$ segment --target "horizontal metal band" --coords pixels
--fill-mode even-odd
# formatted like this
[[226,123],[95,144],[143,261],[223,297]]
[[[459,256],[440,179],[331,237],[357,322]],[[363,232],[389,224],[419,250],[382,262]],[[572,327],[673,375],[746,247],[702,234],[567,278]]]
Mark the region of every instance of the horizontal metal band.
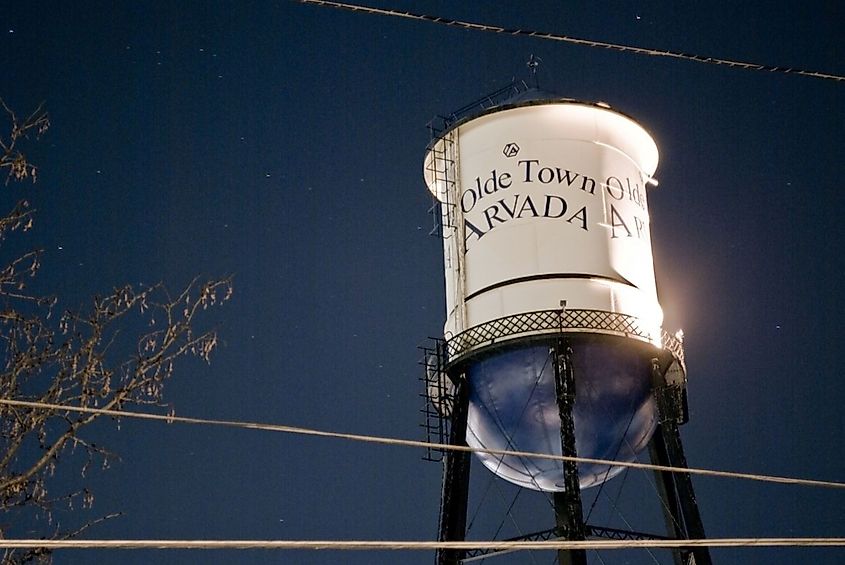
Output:
[[[447,340],[448,364],[453,365],[470,353],[497,343],[535,335],[559,333],[595,333],[633,338],[650,343],[655,337],[643,326],[638,318],[628,315],[597,310],[565,309],[529,312],[500,318],[475,326]],[[663,348],[671,353],[685,372],[683,344],[678,338],[661,329],[661,341]]]
[[622,277],[615,277],[603,275],[568,273],[545,273],[510,279],[502,281],[478,290],[468,295],[465,300],[467,301],[486,292],[499,288],[511,285],[528,282],[544,280],[563,280],[567,279],[586,280],[600,280],[618,283],[626,285],[636,289],[636,285]]

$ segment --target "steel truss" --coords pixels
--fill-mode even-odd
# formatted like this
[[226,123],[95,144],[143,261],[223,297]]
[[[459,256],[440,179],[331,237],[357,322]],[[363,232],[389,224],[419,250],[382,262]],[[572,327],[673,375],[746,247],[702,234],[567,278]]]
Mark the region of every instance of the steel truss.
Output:
[[[564,464],[564,478],[568,489],[555,495],[555,527],[514,540],[545,540],[556,539],[577,540],[600,538],[623,540],[656,539],[702,539],[706,538],[689,473],[656,471],[657,485],[667,527],[668,536],[584,524],[576,466]],[[652,386],[657,405],[659,423],[649,445],[652,463],[663,466],[687,468],[678,426],[688,420],[682,346],[676,339],[677,348],[660,349],[652,362]],[[467,414],[469,399],[469,384],[459,364],[451,363],[451,341],[428,350],[425,362],[427,390],[448,390],[448,394],[436,399],[429,398],[440,417],[447,421],[444,427],[436,426],[438,433],[448,433],[448,444],[466,446]],[[446,451],[442,453],[443,477],[438,540],[443,541],[465,541],[470,472],[470,456],[468,452]],[[551,343],[554,357],[555,381],[561,420],[561,444],[565,455],[577,455],[572,424],[572,406],[577,398],[567,335],[563,331]],[[436,565],[458,565],[464,562],[503,553],[499,550],[466,550],[444,549],[436,553]],[[712,565],[708,547],[689,547],[672,550],[676,565]],[[586,553],[582,550],[563,550],[558,552],[558,562],[562,565],[586,565]],[[557,312],[558,323],[562,314]]]

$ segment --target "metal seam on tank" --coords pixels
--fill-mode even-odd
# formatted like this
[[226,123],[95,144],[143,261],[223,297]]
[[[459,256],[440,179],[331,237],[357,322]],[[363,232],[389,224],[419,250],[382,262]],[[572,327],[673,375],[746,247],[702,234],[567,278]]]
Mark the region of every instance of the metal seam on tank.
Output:
[[[490,469],[495,473],[501,465],[510,470],[516,475],[530,477],[524,481],[529,484],[534,484],[540,491],[539,486],[527,470],[529,464],[533,465],[539,471],[538,463],[520,456],[516,457],[523,469],[515,467],[505,459],[509,456],[487,454],[489,459],[497,461],[497,469]],[[482,404],[482,408],[489,414],[501,434],[506,440],[506,449],[516,449],[516,443],[513,438],[508,435],[500,418],[489,409],[486,404]],[[468,429],[479,446],[484,449],[489,448],[470,425]]]
[[[522,476],[528,476],[529,474],[522,470],[515,467],[511,464],[505,461],[506,455],[495,455],[487,453],[488,454],[478,454],[483,457],[481,462],[484,462],[486,458],[497,462],[497,467],[502,466],[516,474]],[[473,440],[477,445],[476,446],[482,449],[492,449],[482,441],[471,427],[468,427],[468,432],[472,434]],[[524,482],[530,484],[530,481],[526,480]],[[492,469],[489,469],[495,473],[496,471]]]
[[[624,151],[610,144],[606,143],[597,140],[593,140],[588,142],[598,146],[607,148],[616,152],[621,155],[633,164],[635,168],[639,171],[641,175],[648,177],[649,179],[653,178],[651,173],[646,173],[642,166],[631,156]],[[655,165],[655,172],[657,167]]]
[[[495,473],[502,465],[514,473],[507,473],[508,480],[527,487],[542,490],[556,490],[548,486],[547,481],[556,486],[554,475],[557,471],[553,469],[542,469],[538,466],[532,471],[520,457],[520,464],[527,469],[523,471],[504,461],[499,462],[498,458],[481,458],[488,469]],[[623,468],[611,465],[594,468],[587,466],[579,466],[580,472],[590,474],[582,476],[581,488],[589,488],[616,476]],[[628,438],[627,432],[631,431],[629,422],[626,426],[626,433],[608,443],[608,454],[612,451],[618,452],[622,445],[627,445],[627,452],[621,457],[611,457],[620,460],[632,460],[640,449],[636,448]],[[633,419],[647,406],[650,396],[646,395],[646,403],[637,408],[635,399],[631,399],[623,413],[625,420],[638,421],[642,419]],[[514,444],[516,440],[508,434],[498,413],[498,407],[494,423],[510,445]],[[653,416],[648,419],[649,424],[646,429],[636,436],[638,445],[642,438],[650,436],[650,431],[655,420]],[[470,430],[480,447],[486,445],[474,430]],[[546,486],[541,486],[535,477],[541,477],[549,473],[553,475],[542,479]],[[606,406],[600,405],[605,415],[613,419]],[[481,406],[482,410],[491,416],[494,416],[486,406]],[[549,443],[548,435],[550,431],[544,429],[546,442]],[[585,384],[595,391],[591,382],[586,380]],[[480,368],[486,375],[488,371],[486,367]],[[497,461],[496,465],[487,464],[490,461]],[[588,394],[585,398],[589,399],[593,396]],[[524,422],[520,417],[519,423]],[[612,458],[608,455],[603,458]]]
[[[503,465],[517,475],[527,477],[522,481],[540,490],[543,490],[535,478],[535,474],[548,472],[540,468],[540,462],[519,456],[516,458],[523,469],[521,470],[505,462],[505,456],[491,458],[498,461],[496,469],[489,469],[495,473]],[[507,433],[507,429],[500,415],[500,408],[494,402],[492,408],[482,402],[481,409],[488,414],[502,436],[506,439],[507,447],[513,449],[517,444],[513,436]],[[536,385],[540,383],[544,372],[548,366],[549,355],[545,355],[546,359],[537,374],[535,384],[521,412],[515,428],[518,430],[522,422],[529,404],[536,390]],[[478,441],[480,445],[484,444],[473,429],[472,434]],[[482,363],[479,370],[486,374],[488,368]],[[488,389],[490,399],[494,397],[493,391]],[[532,353],[536,351],[537,345],[531,348]],[[534,468],[535,473],[530,472],[530,467]]]
[[455,234],[457,245],[457,253],[458,281],[460,292],[460,317],[459,324],[461,329],[466,329],[467,325],[467,320],[466,251],[466,240],[458,235],[466,232],[464,213],[459,213],[458,200],[461,187],[459,185],[461,181],[460,158],[460,131],[457,129],[451,134],[452,138],[452,145],[454,154],[453,167],[455,173],[454,192],[456,209],[454,215],[456,218]]
[[558,280],[585,280],[598,283],[615,283],[635,289],[640,290],[638,286],[623,277],[615,278],[610,276],[587,273],[540,273],[532,275],[503,280],[474,291],[465,297],[465,301],[467,302],[484,294],[502,287],[539,281]]

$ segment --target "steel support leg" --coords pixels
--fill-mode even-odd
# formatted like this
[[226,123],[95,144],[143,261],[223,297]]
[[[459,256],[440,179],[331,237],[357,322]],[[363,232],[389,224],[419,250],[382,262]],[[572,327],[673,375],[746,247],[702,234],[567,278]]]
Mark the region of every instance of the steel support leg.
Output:
[[[683,521],[671,472],[663,471],[654,471],[657,489],[663,511],[667,535],[672,539],[682,539],[686,536]],[[649,443],[650,460],[653,464],[662,465],[668,465],[668,460],[662,435],[662,430],[659,425]],[[688,550],[680,548],[672,550],[674,565],[685,565],[689,563]]]
[[[561,443],[563,456],[573,456],[577,455],[572,411],[576,398],[573,366],[572,361],[572,352],[565,340],[558,340],[553,348],[556,392],[561,425]],[[563,464],[565,490],[554,494],[556,526],[564,531],[564,539],[576,541],[585,539],[585,535],[577,463],[566,460]],[[587,565],[586,552],[582,550],[560,550],[558,554],[558,565]]]
[[[682,397],[676,385],[667,384],[659,363],[655,361],[653,368],[653,375],[654,392],[658,407],[659,424],[650,444],[650,450],[653,462],[658,465],[688,468],[681,440],[678,424],[682,411],[679,404]],[[660,493],[664,503],[664,511],[669,533],[678,539],[702,539],[706,537],[689,473],[657,472]],[[708,547],[695,547],[693,548],[682,548],[675,553],[675,561],[684,565],[712,565]]]
[[[443,458],[443,479],[439,528],[439,541],[461,541],[465,540],[471,456],[469,452],[447,451]],[[469,395],[468,385],[465,378],[457,379],[454,395],[454,404],[452,408],[449,444],[466,446],[466,436]],[[459,565],[463,555],[463,550],[443,549],[436,552],[436,564],[441,565]]]

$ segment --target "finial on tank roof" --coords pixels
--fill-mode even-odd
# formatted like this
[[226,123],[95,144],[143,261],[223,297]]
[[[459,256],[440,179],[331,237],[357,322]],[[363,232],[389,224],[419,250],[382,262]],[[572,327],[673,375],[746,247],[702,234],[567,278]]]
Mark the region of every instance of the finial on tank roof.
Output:
[[541,58],[537,57],[532,53],[529,58],[526,64],[529,69],[531,75],[530,80],[533,88],[539,90],[539,80],[537,72],[539,67],[542,62]]

